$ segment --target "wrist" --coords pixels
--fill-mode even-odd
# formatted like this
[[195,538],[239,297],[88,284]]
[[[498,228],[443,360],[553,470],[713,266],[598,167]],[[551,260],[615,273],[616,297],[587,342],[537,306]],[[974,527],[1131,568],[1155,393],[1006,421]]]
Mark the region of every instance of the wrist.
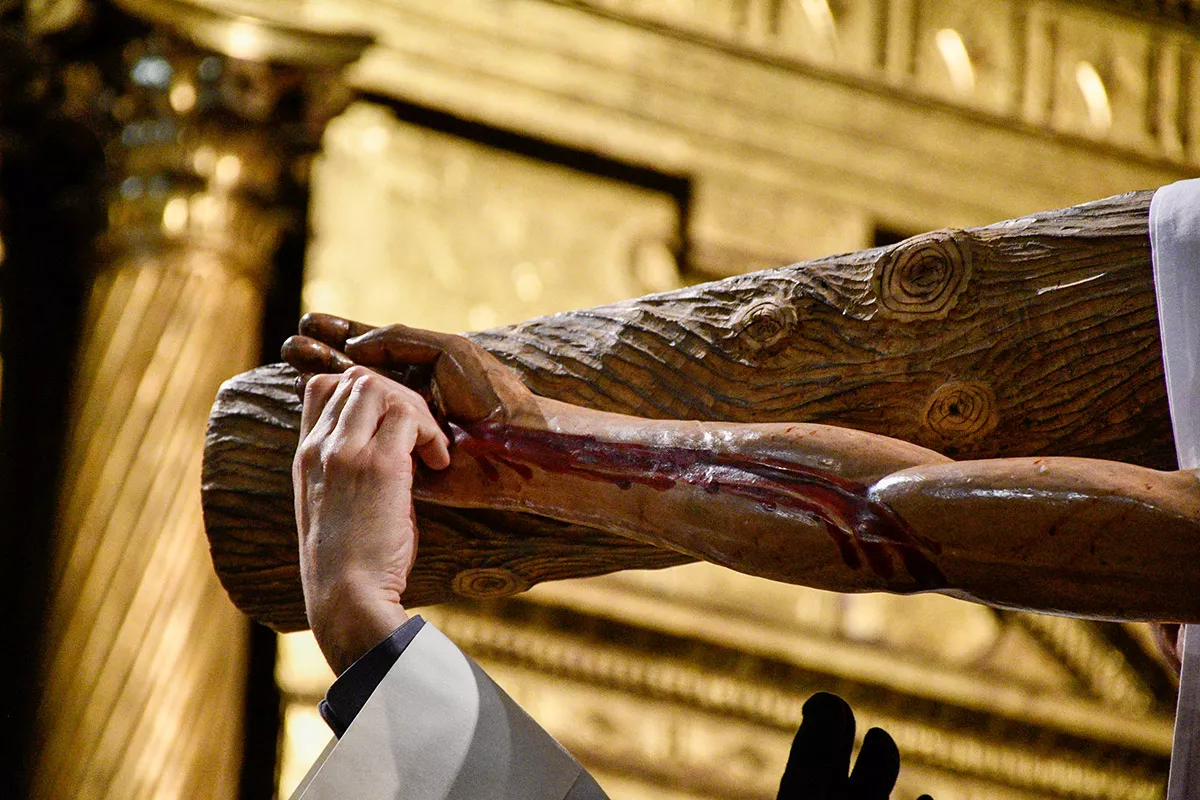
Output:
[[329,593],[322,608],[310,609],[309,618],[311,628],[324,656],[335,674],[340,675],[358,659],[408,620],[408,613],[396,599],[363,593],[352,588]]

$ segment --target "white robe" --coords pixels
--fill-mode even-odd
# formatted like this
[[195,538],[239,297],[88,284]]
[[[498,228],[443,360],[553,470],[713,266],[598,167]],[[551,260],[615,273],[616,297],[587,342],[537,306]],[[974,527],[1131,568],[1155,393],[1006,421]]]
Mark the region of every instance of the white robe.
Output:
[[[1178,462],[1180,469],[1200,469],[1200,179],[1175,183],[1159,190],[1153,198],[1150,215],[1150,225],[1156,293],[1165,374]],[[1197,732],[1183,729],[1196,719],[1200,699],[1196,692],[1197,651],[1193,639],[1200,630],[1200,626],[1188,625],[1176,723],[1175,742],[1168,784],[1168,797],[1196,797],[1196,775],[1200,773],[1200,755],[1193,744]]]
[[606,797],[582,766],[526,713],[470,659],[431,624],[426,621],[339,740],[330,743],[292,796],[293,800],[595,800]]

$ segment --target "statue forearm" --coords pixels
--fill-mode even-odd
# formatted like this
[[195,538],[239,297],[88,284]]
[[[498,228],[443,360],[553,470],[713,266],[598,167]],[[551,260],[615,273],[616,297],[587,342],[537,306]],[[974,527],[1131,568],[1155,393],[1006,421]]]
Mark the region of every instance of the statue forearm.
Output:
[[624,535],[761,577],[843,591],[941,591],[996,605],[1050,607],[1071,613],[1153,618],[1189,618],[1199,611],[1188,603],[1192,581],[1183,565],[1200,562],[1200,484],[1191,472],[1166,473],[1126,464],[1065,458],[953,462],[931,451],[887,437],[820,425],[738,424],[661,421],[597,412],[539,398],[536,406],[508,422],[488,421],[455,428],[456,469],[426,477],[418,494],[431,502],[525,511]]
[[[910,466],[947,460],[932,451],[877,435],[816,425],[736,424],[660,421],[592,411],[539,399],[538,410],[510,422],[488,421],[454,428],[455,467],[444,473],[428,474],[418,483],[417,496],[437,503],[525,511],[616,533],[764,577],[831,588],[903,591],[941,588],[937,570],[929,565],[926,551],[888,511],[866,497],[870,481]],[[891,565],[893,550],[904,566]]]
[[954,594],[990,604],[1115,619],[1200,620],[1200,599],[1195,590],[1200,562],[1200,475],[1192,471],[1162,472],[1130,464],[1074,458],[1012,458],[923,466],[893,474],[874,485],[869,495],[910,523],[918,534],[935,538],[943,546],[938,561]]

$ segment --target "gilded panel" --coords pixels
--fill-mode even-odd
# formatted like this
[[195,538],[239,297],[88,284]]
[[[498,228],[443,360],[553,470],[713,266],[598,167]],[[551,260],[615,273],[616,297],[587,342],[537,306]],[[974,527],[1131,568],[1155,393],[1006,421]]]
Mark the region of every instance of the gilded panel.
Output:
[[985,2],[935,2],[927,0],[920,4],[916,48],[915,82],[921,89],[952,101],[1006,115],[1013,112],[1021,75],[1019,6],[1002,0]]
[[868,74],[881,63],[884,19],[882,9],[884,4],[876,0],[778,0],[773,23],[775,37],[768,47],[780,56],[797,57],[809,62],[837,67],[858,74]]
[[[1148,757],[1137,748],[1103,747],[1099,750],[1055,728],[1054,720],[1018,722],[998,716],[985,717],[959,704],[934,705],[905,692],[883,693],[836,672],[789,669],[770,659],[746,653],[735,656],[721,647],[703,648],[682,639],[641,635],[623,625],[611,630],[591,623],[587,617],[533,608],[517,600],[491,607],[439,608],[428,612],[437,625],[482,663],[513,696],[586,763],[646,786],[632,796],[674,796],[680,790],[714,798],[771,797],[805,698],[818,689],[838,691],[855,703],[860,734],[875,724],[892,732],[906,758],[899,797],[910,798],[933,787],[940,797],[1040,797],[1154,798],[1161,792],[1160,762]],[[665,795],[650,792],[670,786]]]
[[1049,80],[1051,88],[1049,123],[1057,131],[1111,142],[1138,151],[1152,151],[1156,147],[1150,121],[1153,109],[1151,70],[1151,29],[1144,24],[1086,9],[1058,6],[1050,10],[1042,5],[1037,12],[1051,51]]
[[[1032,615],[1001,615],[991,609],[935,595],[903,597],[879,594],[844,595],[766,582],[701,563],[657,572],[627,572],[580,581],[541,584],[528,593],[527,599],[615,620],[636,620],[645,628],[783,660],[801,667],[900,692],[1001,715],[1048,721],[1075,734],[1161,751],[1169,741],[1169,720],[1159,716],[1147,687],[1140,683],[1119,652],[1099,639],[1085,622]],[[1145,715],[1144,725],[1137,733],[1128,732],[1126,710]]]
[[1180,146],[1192,164],[1200,164],[1200,100],[1195,95],[1200,86],[1200,49],[1190,42],[1190,46],[1181,47],[1178,71],[1179,100],[1175,110],[1175,117],[1178,121]]
[[725,277],[869,247],[872,243],[872,220],[865,210],[807,192],[775,186],[736,175],[714,175],[695,182],[688,223],[689,268],[706,277]]
[[[760,6],[752,3],[743,39],[718,40],[582,4],[516,0],[500,6],[463,0],[337,0],[356,22],[380,31],[382,43],[355,72],[357,85],[459,116],[693,178],[697,182],[742,180],[831,200],[879,218],[900,231],[980,224],[1174,180],[1187,174],[1183,164],[1163,159],[1153,138],[1132,149],[1117,140],[1055,134],[1049,120],[1052,53],[1043,22],[1059,5],[1023,5],[1020,114],[980,113],[979,105],[951,102],[931,104],[912,78],[915,1],[887,2],[886,65],[848,80],[841,69],[818,69],[778,49],[769,35],[755,32]],[[1139,24],[1116,16],[1117,27]],[[981,11],[981,26],[997,24]],[[1085,11],[1103,21],[1109,14]]]
[[753,27],[752,18],[762,18],[767,1],[763,0],[593,0],[585,4],[601,8],[619,15],[656,22],[685,30],[696,31],[723,38],[735,38],[743,34],[748,27]]
[[573,308],[583,308],[680,285],[674,253],[679,242],[679,203],[671,196],[488,147],[398,121],[383,108],[360,103],[328,127],[324,153],[315,169],[312,220],[315,234],[309,251],[304,306],[369,321],[406,323],[440,330],[480,329]]

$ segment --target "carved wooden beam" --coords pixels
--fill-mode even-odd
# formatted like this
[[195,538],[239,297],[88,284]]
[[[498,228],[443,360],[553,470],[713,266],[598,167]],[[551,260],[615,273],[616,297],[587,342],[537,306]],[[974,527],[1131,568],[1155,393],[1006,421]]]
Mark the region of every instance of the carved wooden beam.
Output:
[[[1140,192],[976,229],[930,233],[893,245],[469,335],[514,369],[535,393],[584,406],[653,418],[714,419],[744,422],[805,421],[854,428],[915,442],[961,460],[1038,454],[1101,458],[1169,470],[1174,464],[1159,345],[1147,226],[1150,192]],[[204,470],[205,513],[214,562],[230,595],[248,614],[282,631],[306,627],[297,569],[290,473],[300,415],[291,368],[275,364],[237,376],[223,387],[211,415]],[[444,508],[423,502],[418,508],[423,542],[405,600],[410,607],[441,602],[456,596],[489,597],[516,593],[544,580],[684,563],[688,557],[592,529],[512,512]]]

